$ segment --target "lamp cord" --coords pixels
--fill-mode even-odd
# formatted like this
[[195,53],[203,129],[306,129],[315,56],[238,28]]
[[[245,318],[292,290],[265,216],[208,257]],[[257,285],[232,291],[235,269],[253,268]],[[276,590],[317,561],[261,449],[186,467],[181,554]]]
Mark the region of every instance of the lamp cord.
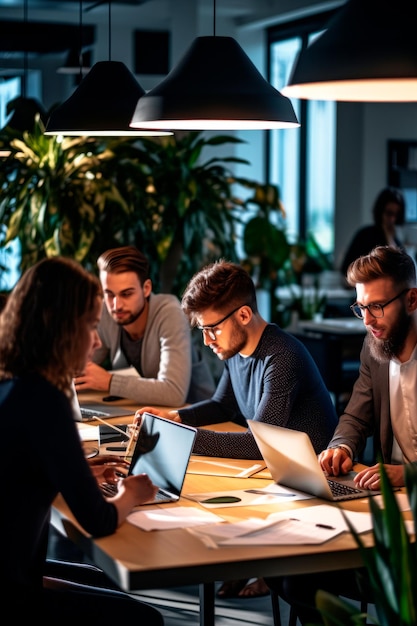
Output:
[[216,0],[213,0],[213,36],[216,36]]
[[109,61],[111,61],[111,0],[109,0],[108,3],[108,51]]
[[82,0],[80,0],[79,5],[79,58],[78,56],[79,63],[79,77],[80,81],[82,80],[83,76],[82,65],[83,67],[83,56],[82,49],[83,41],[83,37],[82,8]]
[[22,90],[22,94],[23,98],[26,98],[27,92],[27,85],[28,63],[28,51],[26,41],[27,43],[28,9],[28,0],[24,0],[24,13],[25,35],[25,47],[23,57],[23,73]]

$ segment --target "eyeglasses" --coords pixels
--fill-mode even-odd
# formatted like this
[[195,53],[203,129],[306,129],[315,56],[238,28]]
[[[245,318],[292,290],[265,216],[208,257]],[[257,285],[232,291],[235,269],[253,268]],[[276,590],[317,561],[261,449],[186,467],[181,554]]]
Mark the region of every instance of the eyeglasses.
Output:
[[361,305],[356,302],[351,305],[350,308],[355,316],[360,319],[364,319],[364,311],[367,310],[375,318],[384,318],[384,311],[385,307],[405,294],[409,289],[407,288],[402,291],[397,295],[385,303],[383,304],[377,304]]
[[197,328],[203,332],[207,333],[207,334],[211,340],[215,341],[217,337],[223,330],[218,327],[228,319],[237,311],[246,304],[242,304],[237,307],[216,323],[208,325],[202,326],[197,326]]

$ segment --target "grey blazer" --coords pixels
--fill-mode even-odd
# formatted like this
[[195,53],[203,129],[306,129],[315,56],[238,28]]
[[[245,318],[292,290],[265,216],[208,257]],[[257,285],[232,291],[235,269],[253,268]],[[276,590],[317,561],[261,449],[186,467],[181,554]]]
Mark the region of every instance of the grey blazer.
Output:
[[340,416],[338,425],[328,447],[330,448],[343,443],[349,445],[353,451],[355,459],[363,451],[366,444],[367,437],[373,436],[375,462],[378,454],[382,455],[382,461],[388,464],[391,460],[393,433],[391,425],[389,394],[389,363],[379,363],[371,357],[368,345],[368,338],[366,337],[361,350],[359,376],[353,388],[351,398],[346,407],[344,413]]

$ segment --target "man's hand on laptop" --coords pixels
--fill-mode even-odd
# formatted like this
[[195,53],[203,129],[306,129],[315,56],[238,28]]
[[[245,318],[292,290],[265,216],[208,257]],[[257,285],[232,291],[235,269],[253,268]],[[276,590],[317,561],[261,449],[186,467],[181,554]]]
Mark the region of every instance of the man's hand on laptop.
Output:
[[135,421],[140,421],[142,414],[146,412],[150,413],[154,415],[180,423],[181,419],[179,415],[177,410],[165,409],[157,408],[148,406],[144,406],[137,410],[135,414]]
[[74,378],[74,382],[76,391],[81,391],[89,389],[109,392],[112,375],[109,371],[90,361],[86,365],[84,372]]
[[330,448],[323,451],[318,455],[319,462],[324,472],[330,476],[337,476],[341,474],[346,474],[352,469],[353,463],[350,455],[347,449],[340,447],[336,447],[334,448]]
[[[360,488],[372,490],[379,489],[381,488],[380,477],[379,464],[375,464],[375,465],[362,470],[356,474],[354,481]],[[394,465],[385,464],[384,467],[391,484],[395,487],[401,487],[405,485],[404,470],[404,464]]]

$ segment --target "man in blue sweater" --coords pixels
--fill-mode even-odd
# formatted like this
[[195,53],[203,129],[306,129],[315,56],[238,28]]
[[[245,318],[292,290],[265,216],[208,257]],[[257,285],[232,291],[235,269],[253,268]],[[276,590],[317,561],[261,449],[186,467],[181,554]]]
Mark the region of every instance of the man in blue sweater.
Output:
[[[326,447],[337,424],[336,411],[314,360],[300,341],[274,324],[266,322],[258,312],[255,287],[250,276],[242,266],[222,260],[208,265],[191,279],[182,297],[182,307],[192,326],[200,328],[205,342],[224,364],[223,373],[212,397],[177,411],[160,410],[147,406],[140,409],[139,414],[146,410],[195,426],[231,421],[246,426],[248,420],[256,420],[307,432],[317,453]],[[261,459],[261,454],[249,429],[242,432],[218,432],[199,428],[194,448],[194,453],[219,457]]]

